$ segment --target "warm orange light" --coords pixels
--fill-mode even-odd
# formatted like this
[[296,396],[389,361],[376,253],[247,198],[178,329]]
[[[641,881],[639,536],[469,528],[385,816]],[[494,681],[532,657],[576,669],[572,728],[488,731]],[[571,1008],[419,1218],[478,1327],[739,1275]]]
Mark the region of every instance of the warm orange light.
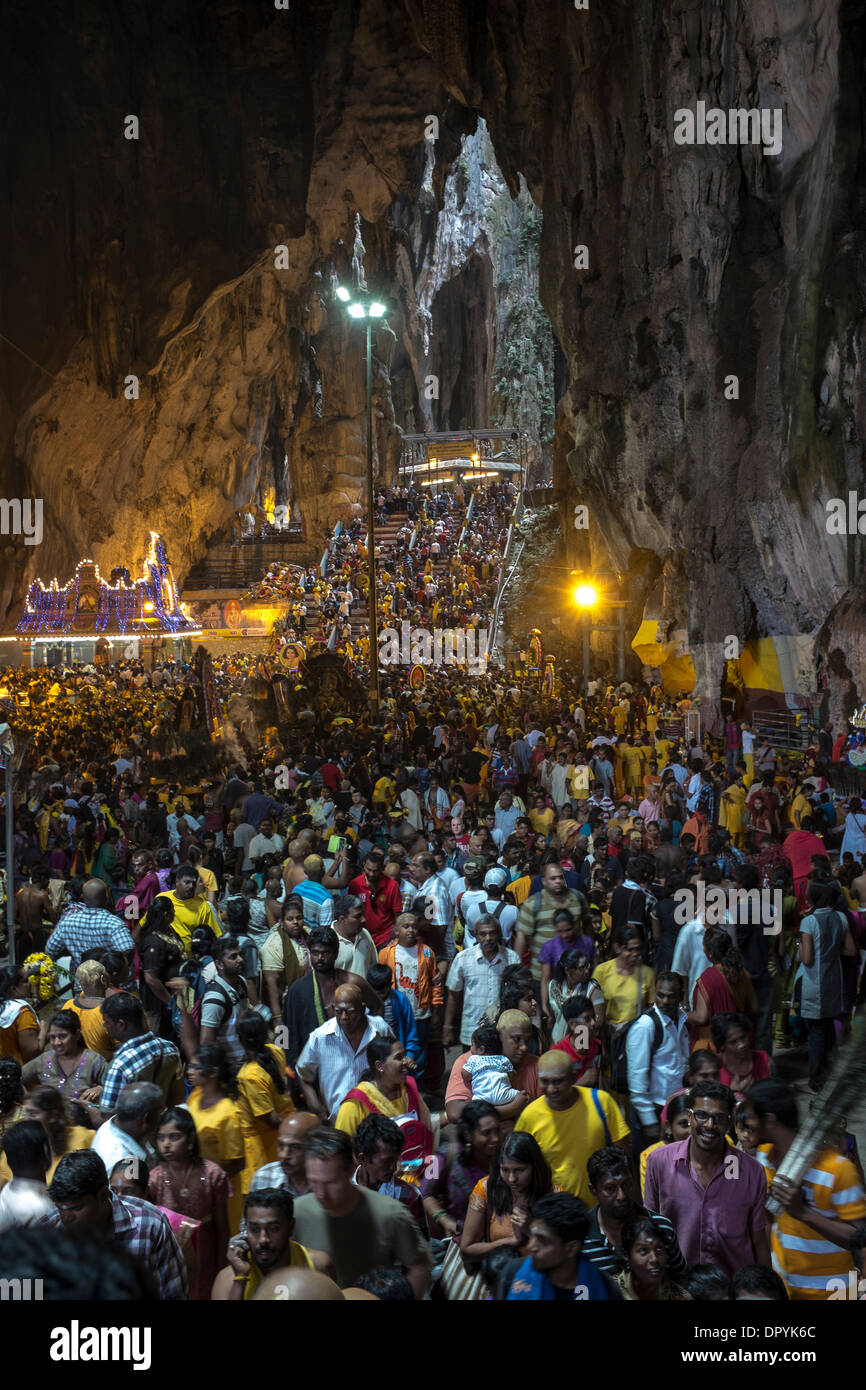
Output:
[[145,612],[153,612],[155,606],[152,601],[144,601],[143,607]]
[[578,584],[573,591],[573,597],[576,604],[582,608],[592,608],[597,605],[599,598],[598,590],[591,584]]

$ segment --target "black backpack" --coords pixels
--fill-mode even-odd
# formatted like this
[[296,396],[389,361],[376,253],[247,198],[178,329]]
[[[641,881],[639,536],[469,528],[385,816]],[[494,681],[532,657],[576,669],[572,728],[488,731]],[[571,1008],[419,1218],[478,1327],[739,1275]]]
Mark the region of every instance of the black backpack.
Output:
[[664,1027],[653,1005],[652,1006],[626,1024],[619,1026],[611,1038],[610,1047],[610,1083],[611,1089],[623,1094],[628,1094],[628,1063],[626,1047],[629,1034],[635,1023],[643,1017],[651,1016],[653,1023],[653,1034],[650,1050],[650,1062],[663,1041]]

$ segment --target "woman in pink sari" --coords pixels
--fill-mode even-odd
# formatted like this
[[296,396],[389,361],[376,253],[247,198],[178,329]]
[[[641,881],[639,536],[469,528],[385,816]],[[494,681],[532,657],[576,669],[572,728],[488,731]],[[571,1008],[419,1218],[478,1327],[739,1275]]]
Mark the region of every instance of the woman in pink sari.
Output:
[[791,865],[798,907],[805,912],[807,908],[805,896],[813,856],[820,856],[826,860],[829,868],[829,858],[823,841],[814,832],[814,819],[808,815],[801,818],[801,827],[790,832],[783,842],[782,847],[784,853]]
[[710,1024],[713,1046],[721,1061],[719,1080],[740,1096],[744,1095],[750,1086],[771,1076],[772,1070],[770,1058],[766,1052],[754,1049],[754,1033],[751,1019],[743,1013],[715,1014]]
[[723,1013],[733,1013],[755,1015],[757,1011],[757,998],[741,954],[724,927],[711,927],[706,930],[703,940],[703,951],[712,964],[700,976],[695,986],[692,1002],[692,1010],[688,1017],[692,1049],[709,1041],[711,1036],[710,1025],[714,1016]]

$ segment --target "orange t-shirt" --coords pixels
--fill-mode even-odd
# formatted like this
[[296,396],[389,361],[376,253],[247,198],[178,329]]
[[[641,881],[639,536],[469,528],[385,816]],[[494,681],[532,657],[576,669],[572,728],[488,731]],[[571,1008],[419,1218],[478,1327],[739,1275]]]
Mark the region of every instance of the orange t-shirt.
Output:
[[72,1009],[80,1019],[83,1038],[87,1048],[97,1053],[107,1061],[111,1061],[116,1047],[107,1033],[100,1006],[86,1008],[82,1007],[72,1000],[63,1005],[63,1009]]
[[21,1052],[19,1041],[19,1034],[29,1029],[39,1029],[39,1023],[37,1015],[29,1004],[25,1004],[18,1012],[15,1018],[8,1026],[0,1028],[0,1057],[10,1057],[22,1064],[25,1060]]

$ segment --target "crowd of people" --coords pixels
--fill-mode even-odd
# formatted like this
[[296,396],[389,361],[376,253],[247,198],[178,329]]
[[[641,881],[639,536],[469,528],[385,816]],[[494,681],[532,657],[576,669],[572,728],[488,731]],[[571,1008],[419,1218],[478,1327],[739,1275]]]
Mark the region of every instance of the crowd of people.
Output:
[[[389,542],[376,543],[377,597],[380,630],[404,620],[421,627],[487,627],[499,585],[502,557],[517,494],[511,483],[499,481],[474,487],[470,507],[461,489],[428,495],[419,486],[385,489],[377,499],[378,523],[389,517],[405,518]],[[324,571],[312,566],[304,570],[287,562],[274,562],[249,595],[257,598],[281,597],[290,607],[277,626],[279,643],[324,641],[358,665],[363,677],[369,666],[369,643],[365,623],[351,620],[366,617],[368,602],[367,522],[357,516],[329,537]]]
[[[433,672],[420,695],[386,675],[380,717],[340,723],[186,785],[168,780],[147,725],[175,672],[140,681],[129,665],[101,672],[98,692],[79,673],[59,684],[49,672],[8,673],[29,695],[38,756],[16,816],[16,963],[0,973],[0,1210],[5,1276],[44,1268],[50,1281],[96,1243],[107,1249],[113,1287],[143,1297],[244,1300],[280,1296],[473,1300],[828,1299],[864,1271],[866,1200],[857,1147],[841,1115],[799,1186],[786,1179],[784,1162],[863,993],[860,965],[866,925],[866,816],[859,800],[834,797],[829,733],[798,762],[730,719],[721,738],[689,743],[659,688],[594,686],[582,697],[563,680],[551,699],[527,676]],[[728,893],[726,910],[712,918],[710,889]],[[782,1213],[766,1214],[768,1184]]]

